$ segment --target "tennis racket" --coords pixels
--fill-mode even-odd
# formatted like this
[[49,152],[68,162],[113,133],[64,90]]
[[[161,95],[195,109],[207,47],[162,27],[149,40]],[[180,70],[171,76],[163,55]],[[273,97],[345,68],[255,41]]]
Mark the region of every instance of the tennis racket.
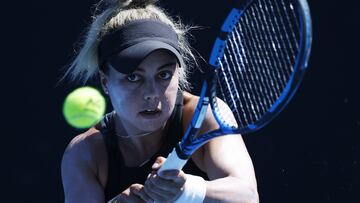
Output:
[[[199,101],[190,124],[183,138],[169,155],[166,161],[159,171],[170,169],[181,169],[194,151],[211,139],[220,136],[231,134],[247,134],[258,130],[265,126],[281,112],[294,95],[300,84],[307,67],[312,41],[312,28],[309,8],[306,0],[246,0],[236,2],[226,18],[216,39],[208,62],[209,66],[206,71],[205,78],[203,82]],[[199,135],[199,130],[203,122],[209,104],[216,120],[220,127],[215,130]],[[223,100],[231,109],[232,115],[227,114],[220,110],[217,98]],[[235,118],[237,124],[231,121]]]

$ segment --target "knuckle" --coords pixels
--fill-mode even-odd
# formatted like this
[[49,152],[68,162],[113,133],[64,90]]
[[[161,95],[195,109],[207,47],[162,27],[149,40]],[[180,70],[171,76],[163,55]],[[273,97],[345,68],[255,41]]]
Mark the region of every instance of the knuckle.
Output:
[[133,184],[129,187],[133,189],[138,188],[138,185],[140,184],[135,184],[137,183]]
[[158,178],[154,177],[154,178],[149,179],[149,182],[151,182],[151,184],[156,185],[158,185],[162,183],[162,182],[163,181]]
[[153,181],[153,178],[151,178],[146,181],[146,185],[150,187],[154,187],[156,185]]
[[158,157],[157,157],[156,161],[160,163],[163,163],[166,159],[164,157],[160,156]]

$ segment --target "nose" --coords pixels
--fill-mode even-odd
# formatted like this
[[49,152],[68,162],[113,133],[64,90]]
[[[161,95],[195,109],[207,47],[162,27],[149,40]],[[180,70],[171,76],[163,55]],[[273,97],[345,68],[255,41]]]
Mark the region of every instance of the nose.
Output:
[[158,90],[155,83],[153,81],[149,81],[145,83],[143,91],[145,92],[143,94],[144,100],[157,101],[159,96],[158,94]]

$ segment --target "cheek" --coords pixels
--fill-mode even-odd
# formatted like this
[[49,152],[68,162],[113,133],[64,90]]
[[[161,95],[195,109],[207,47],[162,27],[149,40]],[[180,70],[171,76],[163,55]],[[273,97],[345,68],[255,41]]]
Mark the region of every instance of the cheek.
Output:
[[165,91],[165,97],[166,101],[165,102],[167,106],[168,112],[170,115],[172,112],[176,101],[178,89],[178,81],[172,81]]
[[179,82],[178,73],[177,70],[174,74],[174,75],[171,80],[167,87],[167,90],[170,91],[177,91],[179,88]]
[[119,113],[123,112],[122,114],[126,115],[130,115],[130,112],[134,110],[136,102],[134,102],[139,100],[138,95],[139,94],[134,94],[134,92],[132,91],[125,91],[118,88],[119,89],[114,89],[111,91],[110,98],[112,105],[115,111]]

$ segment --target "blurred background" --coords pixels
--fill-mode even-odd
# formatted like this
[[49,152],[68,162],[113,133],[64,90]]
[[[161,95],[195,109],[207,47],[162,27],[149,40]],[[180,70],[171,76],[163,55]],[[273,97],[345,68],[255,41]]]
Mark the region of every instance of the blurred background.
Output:
[[[333,0],[321,1],[309,0],[313,21],[313,46],[308,70],[298,92],[285,110],[268,126],[258,132],[244,137],[255,167],[261,203],[320,202],[360,202],[359,192],[360,166],[360,99],[359,58],[360,2],[353,0]],[[4,5],[2,34],[3,38],[3,62],[2,87],[3,95],[1,101],[5,110],[5,115],[2,124],[2,136],[6,138],[2,143],[1,152],[3,183],[2,202],[64,202],[60,170],[61,157],[69,141],[81,131],[71,127],[66,123],[62,114],[62,104],[66,95],[81,84],[57,83],[73,57],[86,28],[91,21],[91,13],[95,0],[72,1],[68,0],[52,1],[39,0],[31,2],[24,2],[23,6]],[[180,16],[185,23],[203,26],[204,29],[193,31],[192,46],[206,59],[211,49],[213,40],[231,4],[231,0],[189,0],[167,1],[163,0],[159,3],[166,8],[171,14]],[[87,83],[96,86],[96,82]],[[198,82],[194,81],[195,87]]]

